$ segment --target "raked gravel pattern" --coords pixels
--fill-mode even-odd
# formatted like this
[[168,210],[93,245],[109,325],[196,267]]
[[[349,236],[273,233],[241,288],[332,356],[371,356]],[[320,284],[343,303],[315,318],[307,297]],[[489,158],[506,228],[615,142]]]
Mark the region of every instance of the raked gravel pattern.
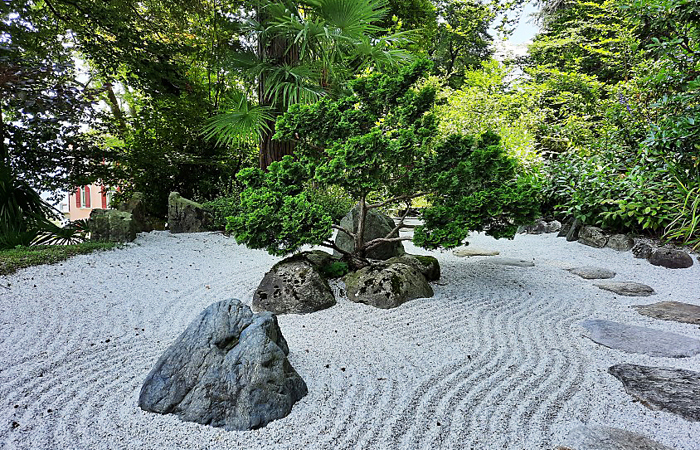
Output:
[[[135,243],[121,249],[75,257],[61,264],[29,268],[1,279],[0,302],[0,448],[7,449],[445,449],[551,449],[564,442],[569,431],[581,425],[604,425],[640,433],[678,450],[698,450],[700,426],[667,412],[653,411],[634,401],[607,371],[611,365],[625,363],[700,370],[700,355],[682,360],[629,354],[597,345],[582,336],[581,321],[590,318],[606,319],[700,338],[699,326],[652,319],[639,314],[629,306],[674,300],[700,305],[700,263],[682,271],[665,269],[610,249],[596,249],[547,235],[518,235],[515,240],[496,240],[477,234],[471,241],[476,246],[500,251],[501,256],[534,261],[535,267],[513,267],[489,264],[488,257],[458,258],[450,252],[431,252],[441,263],[443,275],[432,298],[413,300],[393,310],[382,310],[340,299],[335,307],[311,314],[279,316],[280,326],[291,350],[290,361],[309,386],[309,394],[295,405],[291,415],[252,432],[229,432],[139,410],[136,400],[145,377],[163,351],[207,305],[232,296],[249,304],[260,279],[278,258],[237,245],[233,239],[209,233],[183,235],[155,232],[141,235]],[[644,298],[618,296],[564,270],[583,265],[605,267],[618,273],[618,278],[649,284],[659,294]],[[409,253],[428,253],[408,245]]]

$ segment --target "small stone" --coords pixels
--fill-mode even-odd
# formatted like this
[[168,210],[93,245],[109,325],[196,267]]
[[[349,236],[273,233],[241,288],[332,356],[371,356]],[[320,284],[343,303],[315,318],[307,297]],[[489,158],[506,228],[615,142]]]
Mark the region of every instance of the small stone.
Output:
[[632,248],[632,252],[635,258],[643,259],[647,259],[651,254],[653,250],[651,245],[643,242],[639,242]]
[[649,296],[655,294],[655,291],[650,287],[641,283],[631,282],[615,282],[610,281],[606,282],[601,282],[593,284],[597,287],[625,296]]
[[700,306],[690,304],[681,302],[671,301],[666,301],[648,305],[639,305],[633,306],[640,314],[651,317],[663,320],[669,320],[683,323],[700,324]]
[[603,231],[603,230],[597,227],[589,226],[585,226],[580,230],[578,242],[592,247],[599,248],[603,248],[607,244],[608,238]]
[[457,249],[453,250],[453,254],[458,257],[463,257],[484,256],[495,256],[500,254],[499,251],[484,249],[468,247],[463,249]]
[[666,248],[661,248],[653,251],[649,257],[648,260],[651,264],[672,269],[685,268],[690,268],[693,264],[692,257],[683,251]]
[[673,450],[640,434],[616,428],[601,426],[581,426],[572,430],[567,437],[565,442],[565,446],[560,446],[559,449],[592,450]]
[[551,221],[546,223],[545,229],[544,232],[547,233],[553,233],[558,232],[562,228],[562,224],[558,221],[557,220],[553,220]]
[[585,279],[609,279],[615,277],[616,273],[608,269],[588,266],[583,266],[585,267],[580,267],[569,269],[571,273],[579,276]]
[[531,267],[535,266],[535,263],[531,261],[516,258],[500,257],[492,258],[484,261],[491,264],[508,266],[521,267]]
[[641,404],[653,410],[664,410],[678,415],[690,421],[700,421],[700,372],[681,369],[643,366],[630,364],[619,364],[609,368],[608,372],[622,382],[627,393],[639,400]]
[[585,328],[584,336],[603,346],[631,353],[637,353],[657,357],[681,358],[694,356],[700,353],[700,340],[673,333],[638,326],[628,325],[612,321],[596,319],[590,319],[581,322],[581,326]]
[[634,245],[634,240],[629,235],[623,234],[613,234],[608,240],[606,246],[615,250],[623,252],[628,251],[632,249]]

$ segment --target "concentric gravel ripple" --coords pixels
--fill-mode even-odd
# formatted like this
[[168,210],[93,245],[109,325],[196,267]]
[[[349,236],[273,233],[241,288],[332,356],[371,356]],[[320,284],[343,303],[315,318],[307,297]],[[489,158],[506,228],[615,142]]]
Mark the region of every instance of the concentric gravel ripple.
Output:
[[[139,410],[137,401],[142,382],[162,352],[207,305],[232,296],[248,303],[263,274],[279,259],[240,246],[220,234],[204,233],[183,235],[156,232],[140,235],[135,243],[122,249],[76,257],[59,265],[32,267],[0,280],[11,287],[0,292],[0,449],[229,449],[552,449],[569,430],[581,424],[611,425],[645,434],[675,449],[696,449],[700,426],[667,413],[650,411],[632,400],[606,373],[607,366],[621,362],[664,365],[698,370],[700,357],[670,360],[616,353],[583,339],[578,322],[593,316],[649,326],[700,338],[698,327],[646,319],[627,308],[636,302],[599,291],[586,280],[575,279],[560,267],[594,264],[614,270],[623,277],[653,285],[660,296],[700,304],[700,267],[681,273],[641,264],[628,254],[592,249],[546,236],[519,236],[513,241],[497,241],[478,235],[471,241],[477,246],[499,250],[502,256],[535,260],[535,267],[526,268],[491,265],[486,258],[458,258],[449,253],[430,253],[440,259],[443,275],[432,298],[414,300],[389,311],[349,302],[342,294],[343,283],[334,283],[338,305],[306,316],[279,316],[280,327],[291,348],[290,361],[309,386],[309,394],[295,405],[290,415],[254,432],[229,432]],[[426,253],[407,245],[410,253]]]

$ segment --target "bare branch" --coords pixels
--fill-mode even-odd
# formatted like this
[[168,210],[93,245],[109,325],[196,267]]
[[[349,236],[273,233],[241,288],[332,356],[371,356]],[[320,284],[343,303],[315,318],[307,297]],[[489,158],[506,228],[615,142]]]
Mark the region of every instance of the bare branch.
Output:
[[408,195],[401,196],[392,198],[383,202],[372,204],[366,206],[367,209],[372,209],[382,207],[392,203],[409,200],[426,195],[426,192],[419,192],[419,193]]
[[354,240],[356,235],[345,228],[337,225],[332,225],[332,228],[344,233]]
[[365,252],[366,252],[384,243],[398,242],[410,240],[413,238],[407,236],[406,237],[388,238],[378,238],[368,242],[365,246]]

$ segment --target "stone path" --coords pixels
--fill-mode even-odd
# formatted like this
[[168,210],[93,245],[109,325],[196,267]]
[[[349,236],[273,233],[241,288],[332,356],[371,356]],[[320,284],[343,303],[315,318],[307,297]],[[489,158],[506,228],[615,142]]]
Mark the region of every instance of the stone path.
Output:
[[644,327],[628,325],[612,321],[596,319],[589,319],[580,323],[586,330],[584,335],[597,343],[607,347],[624,351],[630,353],[638,353],[656,357],[663,357],[678,358],[695,356],[700,353],[700,340],[694,339],[681,335]]
[[495,256],[500,254],[499,251],[477,248],[473,248],[470,247],[462,249],[457,249],[453,250],[453,254],[458,257],[464,257],[485,256]]
[[601,282],[593,284],[601,289],[610,291],[625,296],[649,296],[655,294],[654,289],[644,284],[633,282],[616,282],[609,281],[605,282]]
[[603,268],[587,266],[582,267],[578,267],[570,269],[569,270],[571,273],[579,276],[585,279],[607,279],[615,277],[616,273],[611,270]]
[[666,301],[648,305],[639,305],[633,306],[640,314],[658,319],[674,321],[683,323],[700,324],[700,306],[674,301]]
[[637,399],[644,405],[653,410],[663,410],[679,415],[689,421],[700,421],[700,373],[688,370],[670,368],[652,367],[629,364],[619,364],[609,368],[608,372],[620,380],[628,393]]
[[557,450],[633,450],[673,450],[642,435],[621,429],[603,426],[582,426],[572,430],[566,441],[564,446],[557,447]]
[[520,267],[531,267],[535,266],[534,262],[522,259],[515,258],[501,257],[495,257],[487,260],[488,263],[498,265]]

